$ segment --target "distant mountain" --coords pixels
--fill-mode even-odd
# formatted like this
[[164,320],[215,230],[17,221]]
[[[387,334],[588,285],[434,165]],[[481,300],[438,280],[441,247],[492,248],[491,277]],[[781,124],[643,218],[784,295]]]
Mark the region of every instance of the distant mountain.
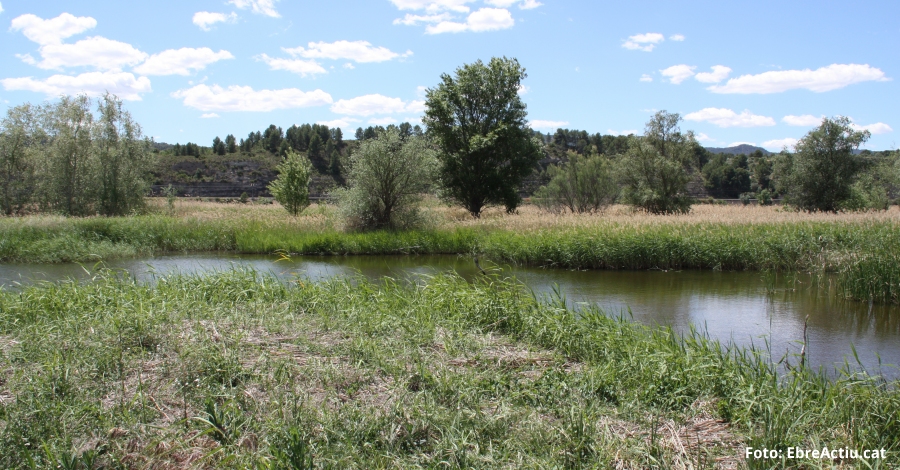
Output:
[[734,147],[720,148],[706,147],[706,150],[714,154],[729,154],[734,155],[743,154],[748,155],[759,149],[765,156],[771,153],[763,148],[754,146],[747,144],[742,144]]

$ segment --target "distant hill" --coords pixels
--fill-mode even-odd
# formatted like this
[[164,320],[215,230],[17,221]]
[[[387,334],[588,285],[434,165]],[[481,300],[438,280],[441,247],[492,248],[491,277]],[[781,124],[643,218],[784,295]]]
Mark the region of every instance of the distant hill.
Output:
[[763,148],[754,146],[747,144],[742,144],[734,147],[720,148],[706,147],[706,150],[714,154],[729,154],[734,155],[743,154],[748,155],[759,149],[765,156],[771,153]]

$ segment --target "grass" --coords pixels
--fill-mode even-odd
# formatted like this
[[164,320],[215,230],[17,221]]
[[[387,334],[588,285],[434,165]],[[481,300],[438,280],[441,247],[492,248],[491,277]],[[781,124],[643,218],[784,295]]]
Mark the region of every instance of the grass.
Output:
[[0,219],[0,262],[51,262],[86,261],[174,252],[208,252],[328,254],[443,254],[476,253],[509,263],[583,269],[699,269],[840,272],[840,288],[850,298],[900,304],[900,250],[899,209],[871,213],[811,214],[785,211],[774,207],[697,205],[689,215],[659,216],[637,213],[618,205],[602,215],[556,215],[544,213],[525,205],[518,214],[508,215],[499,210],[488,210],[480,220],[471,219],[462,209],[444,207],[431,200],[425,210],[430,221],[428,229],[406,232],[344,233],[332,206],[315,204],[298,217],[289,217],[278,205],[224,204],[183,200],[177,203],[174,214],[168,214],[163,201],[152,201],[156,214],[119,218],[70,219],[46,216]]
[[[19,292],[0,292],[0,466],[7,468],[781,468],[788,465],[806,468],[895,468],[900,447],[900,394],[895,384],[847,369],[834,380],[804,368],[780,369],[760,350],[728,349],[695,333],[681,338],[668,329],[650,329],[591,310],[573,313],[559,296],[539,300],[514,280],[488,275],[470,284],[454,274],[437,275],[418,285],[356,278],[313,284],[300,279],[287,285],[255,272],[238,270],[200,277],[168,276],[151,286],[106,272],[87,285],[70,282],[28,287]],[[889,450],[887,461],[743,461],[746,446],[778,448],[793,446]]]

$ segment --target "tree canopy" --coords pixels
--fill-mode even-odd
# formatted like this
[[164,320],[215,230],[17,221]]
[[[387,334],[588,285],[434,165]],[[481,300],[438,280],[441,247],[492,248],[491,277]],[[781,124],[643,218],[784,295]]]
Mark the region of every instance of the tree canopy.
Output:
[[443,74],[439,85],[427,90],[424,122],[430,135],[439,146],[439,178],[444,197],[463,206],[475,217],[479,217],[483,208],[488,205],[504,205],[508,212],[516,209],[521,200],[518,194],[518,188],[523,178],[531,174],[542,155],[539,141],[531,138],[532,134],[526,123],[526,107],[518,95],[522,79],[526,77],[525,69],[515,59],[493,58],[487,65],[479,61],[458,68],[454,76]]

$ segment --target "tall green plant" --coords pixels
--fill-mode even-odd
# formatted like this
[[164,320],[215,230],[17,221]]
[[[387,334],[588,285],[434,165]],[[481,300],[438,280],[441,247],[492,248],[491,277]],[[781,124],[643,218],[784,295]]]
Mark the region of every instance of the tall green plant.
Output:
[[39,110],[29,104],[8,108],[6,117],[0,121],[0,211],[7,215],[22,212],[32,200],[34,187],[34,153],[36,142],[40,140],[40,134],[41,130],[37,122]]
[[312,167],[309,159],[292,150],[288,150],[282,161],[277,167],[278,175],[277,179],[270,184],[268,188],[277,201],[293,216],[299,215],[309,204],[309,184],[311,179]]
[[129,112],[123,109],[121,100],[107,92],[100,100],[98,104],[99,117],[94,128],[94,143],[97,160],[97,184],[98,196],[97,201],[98,211],[104,215],[123,215],[144,207],[144,198],[149,188],[148,174],[150,166],[149,140],[143,138],[140,125],[134,122]]
[[63,96],[58,103],[45,106],[43,110],[44,126],[48,139],[48,146],[42,150],[38,170],[39,175],[38,198],[44,209],[69,215],[88,215],[93,213],[93,202],[96,196],[96,159],[94,158],[92,136],[95,118],[91,112],[91,101],[85,94],[74,97]]
[[559,166],[551,166],[548,170],[550,181],[535,192],[534,199],[539,206],[551,212],[557,212],[568,210],[573,213],[597,212],[602,210],[615,201],[619,191],[611,170],[611,166],[606,157],[602,155],[580,156],[574,153],[570,153],[568,162]]

